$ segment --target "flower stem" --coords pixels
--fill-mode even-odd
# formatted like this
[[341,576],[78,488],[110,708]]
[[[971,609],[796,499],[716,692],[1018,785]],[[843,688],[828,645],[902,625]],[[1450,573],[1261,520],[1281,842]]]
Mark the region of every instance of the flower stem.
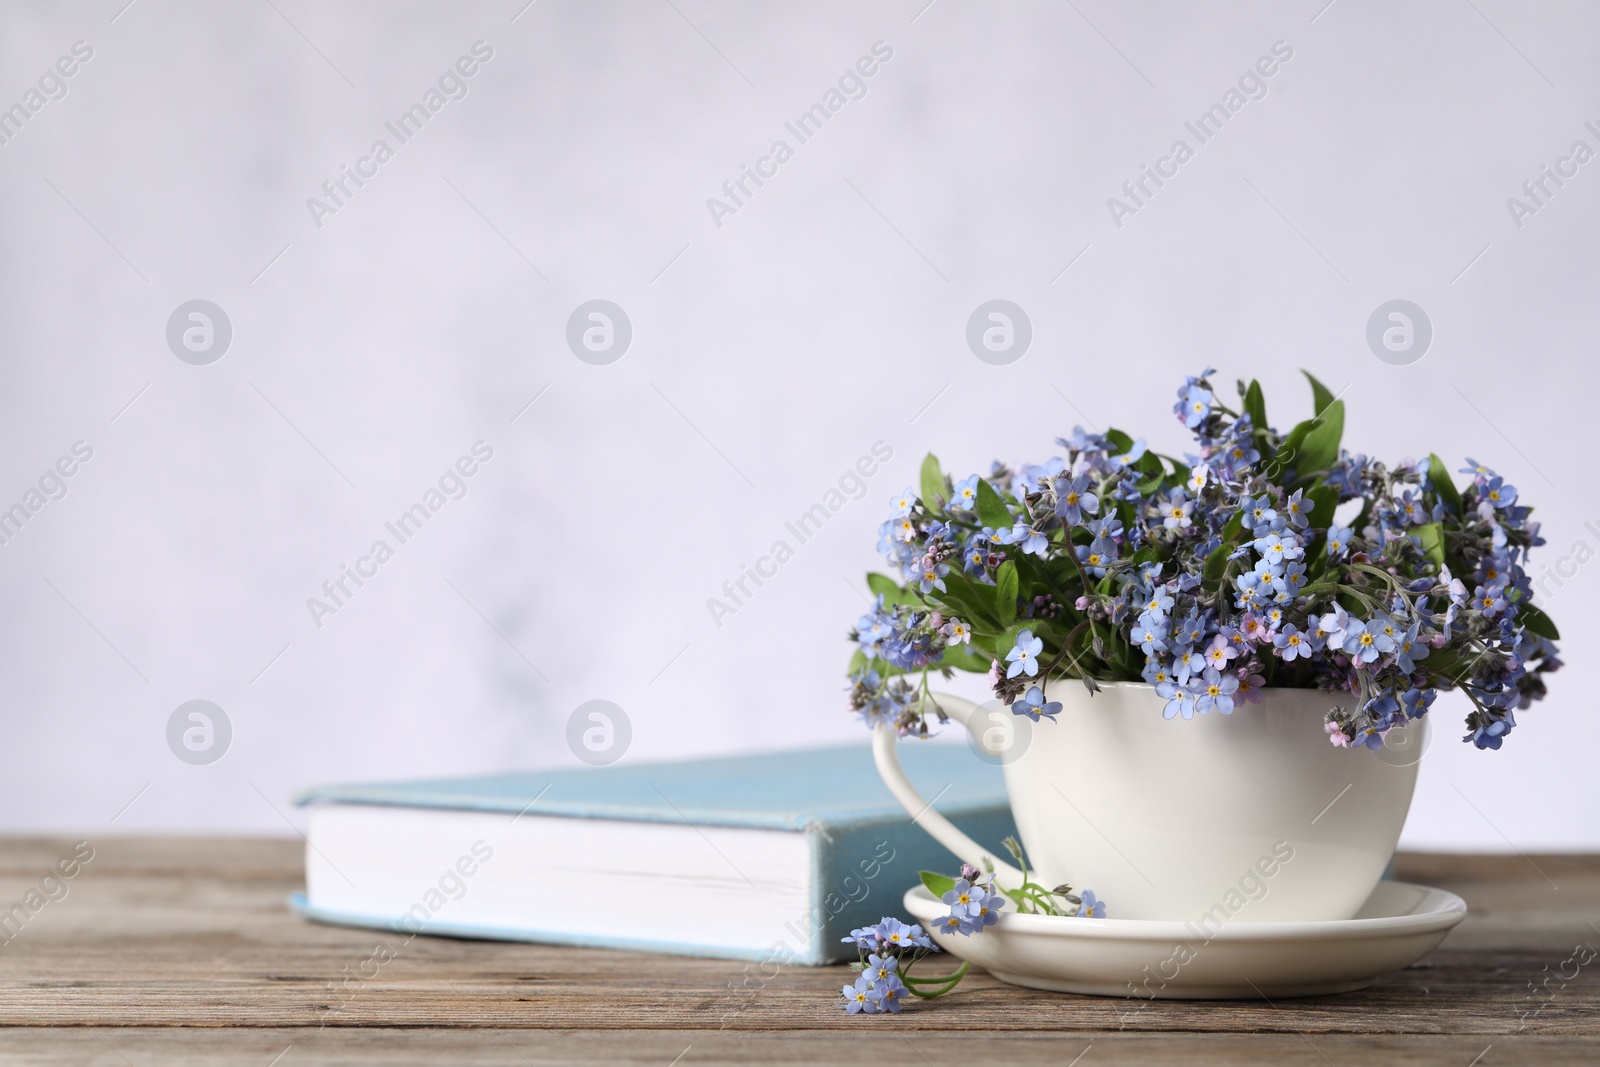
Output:
[[[926,999],[932,999],[946,994],[953,990],[966,975],[970,967],[970,962],[963,962],[959,968],[950,974],[931,978],[914,979],[907,974],[902,974],[901,979],[906,988],[916,996]],[[927,993],[925,988],[935,990]]]

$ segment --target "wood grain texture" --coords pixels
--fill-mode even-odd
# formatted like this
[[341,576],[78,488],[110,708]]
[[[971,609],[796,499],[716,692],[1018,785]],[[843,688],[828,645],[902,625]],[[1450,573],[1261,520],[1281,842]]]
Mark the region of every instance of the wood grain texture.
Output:
[[[1600,1063],[1600,957],[1564,982],[1555,975],[1580,942],[1600,950],[1600,856],[1401,856],[1399,877],[1451,889],[1466,898],[1472,913],[1432,957],[1357,994],[1273,1002],[1141,1002],[1047,994],[1018,989],[976,973],[953,996],[891,1018],[848,1018],[830,999],[849,973],[844,967],[761,969],[753,965],[591,950],[391,935],[309,924],[288,913],[284,898],[302,884],[301,842],[276,840],[116,839],[100,841],[65,897],[45,904],[0,949],[0,1063],[268,1063],[282,1052],[280,1063],[642,1063],[741,1063],[922,1062],[1001,1057],[998,1062],[1068,1064],[1087,1048],[1082,1067],[1118,1063],[1442,1063]],[[20,901],[74,844],[66,840],[0,840],[0,913]],[[1528,985],[1547,980],[1549,992],[1534,1000]]]

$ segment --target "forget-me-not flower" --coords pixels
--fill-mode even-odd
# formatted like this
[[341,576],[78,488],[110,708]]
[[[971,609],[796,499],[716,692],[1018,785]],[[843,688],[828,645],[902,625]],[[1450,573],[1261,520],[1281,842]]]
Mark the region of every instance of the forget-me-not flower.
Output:
[[1036,676],[1038,672],[1037,657],[1043,648],[1043,640],[1034,636],[1031,630],[1025,629],[1018,633],[1014,647],[1007,653],[1006,659],[1010,664],[1006,674],[1007,679],[1024,673],[1030,677]]
[[1010,705],[1010,710],[1016,715],[1025,715],[1037,723],[1042,716],[1054,720],[1054,716],[1061,711],[1063,705],[1059,702],[1046,702],[1042,689],[1038,686],[1032,686],[1022,698]]

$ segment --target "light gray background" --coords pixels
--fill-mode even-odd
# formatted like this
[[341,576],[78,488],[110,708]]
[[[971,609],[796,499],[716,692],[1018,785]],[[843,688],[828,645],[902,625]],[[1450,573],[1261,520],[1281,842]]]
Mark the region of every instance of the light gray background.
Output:
[[[1126,427],[1168,452],[1184,445],[1169,408],[1180,375],[1214,364],[1222,381],[1259,375],[1280,428],[1308,410],[1301,366],[1345,393],[1349,445],[1391,460],[1432,450],[1496,465],[1540,508],[1553,565],[1594,523],[1596,161],[1518,229],[1505,201],[1600,122],[1600,9],[1581,3],[1323,1],[1239,4],[746,4],[684,0],[613,4],[339,5],[283,0],[207,5],[111,0],[65,8],[10,3],[0,15],[0,105],[9,106],[79,39],[95,56],[0,152],[0,506],[8,506],[80,438],[95,456],[1,553],[0,831],[287,831],[289,793],[319,781],[572,765],[565,720],[584,700],[613,699],[632,717],[631,761],[861,739],[842,705],[841,671],[877,524],[930,448],[955,472],[1045,456],[1073,423]],[[1534,849],[1600,847],[1593,688],[1596,567],[1584,566],[1552,603],[1570,666],[1499,754],[1460,744],[1460,702],[1443,698],[1404,843],[1421,848]],[[495,457],[343,610],[315,628],[305,603],[480,438]],[[315,227],[305,203],[479,39],[495,56],[337,215]],[[880,438],[895,458],[720,629],[705,604]],[[1114,226],[1106,204],[1280,39],[1294,57],[1136,216]],[[759,156],[878,39],[894,58],[734,216],[715,226],[705,201]],[[580,363],[563,342],[568,314],[595,297],[621,304],[633,322],[633,347],[610,367]],[[1367,315],[1394,297],[1426,308],[1436,339],[1419,364],[1388,367],[1365,348]],[[980,364],[963,341],[968,314],[997,296],[1027,309],[1034,347],[1011,367]],[[180,363],[163,338],[172,309],[195,297],[216,301],[233,322],[232,349],[211,367]],[[171,711],[191,699],[214,700],[232,719],[232,749],[208,767],[179,762],[164,741]]]

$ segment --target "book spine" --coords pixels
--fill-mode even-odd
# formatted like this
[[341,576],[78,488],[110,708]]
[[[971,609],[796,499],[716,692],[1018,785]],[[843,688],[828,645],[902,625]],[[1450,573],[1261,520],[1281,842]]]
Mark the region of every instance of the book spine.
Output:
[[[804,960],[816,965],[856,959],[856,949],[845,941],[852,929],[877,924],[885,915],[916,922],[904,909],[904,892],[920,883],[919,872],[925,869],[955,875],[961,861],[905,816],[893,819],[848,826],[822,824],[809,827],[813,869],[810,899],[811,948]],[[953,816],[953,823],[984,846],[997,851],[1001,840],[1017,832],[1008,807],[998,806]]]

